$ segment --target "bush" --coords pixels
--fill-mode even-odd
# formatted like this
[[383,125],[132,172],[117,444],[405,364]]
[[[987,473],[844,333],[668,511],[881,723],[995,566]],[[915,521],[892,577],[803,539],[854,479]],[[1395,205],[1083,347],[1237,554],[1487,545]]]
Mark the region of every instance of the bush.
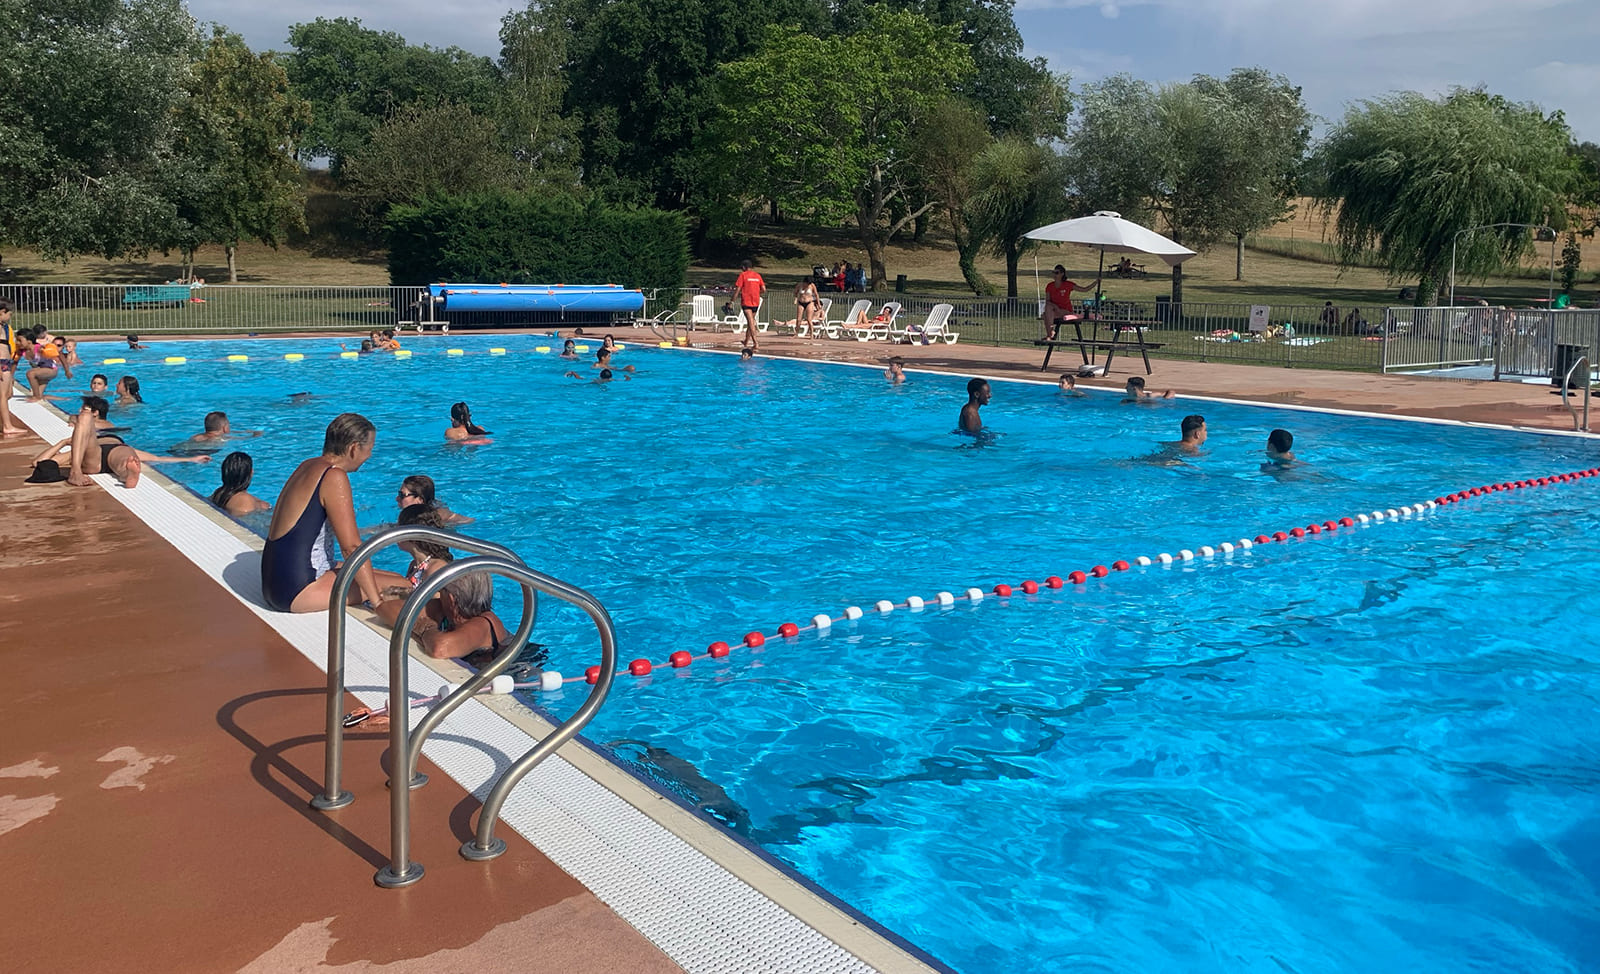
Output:
[[390,280],[392,285],[418,285],[440,282],[587,284],[613,283],[638,288],[683,287],[689,259],[687,225],[682,215],[647,209],[631,209],[509,192],[429,198],[416,205],[395,208],[388,219]]

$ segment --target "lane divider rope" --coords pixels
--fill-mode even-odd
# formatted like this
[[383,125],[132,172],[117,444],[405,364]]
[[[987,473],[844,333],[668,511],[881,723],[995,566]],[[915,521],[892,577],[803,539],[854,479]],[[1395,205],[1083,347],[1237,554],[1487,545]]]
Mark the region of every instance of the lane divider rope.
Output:
[[[527,349],[509,349],[502,347],[492,347],[482,351],[471,351],[454,347],[436,351],[430,350],[424,352],[424,356],[467,357],[480,355],[499,356],[522,354],[550,354],[553,348],[547,344]],[[386,353],[381,350],[366,353],[350,350],[341,350],[336,352],[320,353],[289,352],[282,355],[282,360],[289,361],[324,358],[346,360],[353,360]],[[234,353],[221,358],[192,358],[184,356],[164,356],[159,364],[174,365],[220,363],[248,363],[253,359],[247,354]],[[398,359],[415,357],[415,350],[402,348],[387,352]],[[101,365],[123,365],[129,361],[124,357],[108,357],[102,359]],[[585,353],[591,351],[593,346],[586,344],[575,344],[574,352]],[[618,352],[628,349],[628,344],[618,342],[615,347]],[[660,342],[656,347],[665,348],[677,347],[669,342]],[[256,356],[254,362],[277,356]],[[158,364],[152,360],[145,364]]]
[[[928,598],[912,595],[898,602],[884,598],[872,604],[870,611],[885,615],[902,608],[918,613],[929,607],[950,608],[961,600],[976,604],[993,595],[1004,600],[1019,591],[1027,595],[1037,594],[1041,588],[1061,589],[1068,585],[1083,586],[1091,579],[1100,579],[1138,567],[1165,566],[1229,555],[1261,545],[1334,534],[1342,530],[1425,515],[1447,506],[1497,493],[1555,485],[1600,476],[1600,467],[1561,474],[1474,487],[1435,497],[1429,501],[1346,516],[1198,548],[1112,561],[1110,565],[1097,564],[1086,570],[1073,570],[1064,577],[1050,575],[1041,583],[1030,578],[1014,586],[1002,582],[987,590],[972,586],[959,593],[944,590]],[[793,638],[804,632],[829,630],[835,623],[860,620],[869,612],[859,606],[848,606],[838,618],[825,613],[814,615],[807,625],[784,621],[771,636],[755,629],[734,642],[716,640],[698,655],[682,649],[671,653],[662,664],[638,657],[616,672],[645,677],[658,667],[683,668],[698,660],[727,658],[735,647],[757,649],[773,638]],[[543,671],[539,688],[551,691],[571,682],[597,683],[600,666],[590,666],[582,676],[563,677],[558,671]]]

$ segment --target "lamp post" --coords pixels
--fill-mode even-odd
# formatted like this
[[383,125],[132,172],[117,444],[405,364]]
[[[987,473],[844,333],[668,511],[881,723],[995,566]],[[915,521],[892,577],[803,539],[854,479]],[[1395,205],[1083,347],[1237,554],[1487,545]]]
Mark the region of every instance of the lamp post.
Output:
[[1560,237],[1553,228],[1546,225],[1509,222],[1473,226],[1457,231],[1452,238],[1452,252],[1450,276],[1450,306],[1455,308],[1455,295],[1457,242],[1462,234],[1482,229],[1519,227],[1550,232],[1552,239],[1552,243],[1549,283],[1547,289],[1547,308],[1553,303],[1553,287],[1556,257],[1556,243]]

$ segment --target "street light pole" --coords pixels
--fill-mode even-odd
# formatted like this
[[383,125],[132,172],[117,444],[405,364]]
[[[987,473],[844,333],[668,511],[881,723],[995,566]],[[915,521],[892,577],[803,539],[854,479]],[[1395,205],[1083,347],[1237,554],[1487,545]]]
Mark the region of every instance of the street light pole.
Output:
[[1555,241],[1558,236],[1553,228],[1546,225],[1507,222],[1474,226],[1457,231],[1452,237],[1452,251],[1450,275],[1450,307],[1456,307],[1456,297],[1455,293],[1457,242],[1462,234],[1484,229],[1518,227],[1546,231],[1552,233],[1552,251],[1550,280],[1547,292],[1547,308],[1553,301],[1553,290],[1555,259]]

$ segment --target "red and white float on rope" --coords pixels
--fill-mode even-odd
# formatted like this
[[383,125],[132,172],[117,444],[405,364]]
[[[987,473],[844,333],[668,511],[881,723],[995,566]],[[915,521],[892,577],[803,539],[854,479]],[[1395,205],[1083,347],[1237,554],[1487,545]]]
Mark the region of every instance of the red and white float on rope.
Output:
[[[974,586],[957,593],[942,591],[929,598],[913,595],[899,602],[885,599],[873,603],[870,611],[885,615],[903,608],[916,613],[930,607],[949,608],[959,601],[980,603],[991,594],[1004,599],[1018,591],[1033,596],[1042,588],[1055,589],[1086,584],[1090,578],[1098,579],[1137,567],[1164,566],[1227,555],[1262,545],[1334,533],[1341,530],[1424,515],[1441,507],[1500,492],[1550,486],[1600,475],[1600,467],[1552,476],[1473,487],[1414,504],[1356,514],[1226,542],[1168,553],[1115,560],[1108,566],[1100,563],[1086,570],[1070,571],[1065,577],[1050,575],[1041,582],[1029,579],[1014,586],[1001,582],[988,591]],[[640,657],[618,671],[644,677],[660,665],[675,668],[687,667],[697,660],[726,658],[735,644],[719,641],[711,643],[701,655],[678,649],[661,665]],[[839,617],[818,613],[805,625],[787,621],[778,626],[774,637],[792,638],[806,631],[825,631],[836,623],[863,619],[869,610],[849,605]],[[600,666],[590,666],[583,677],[563,677],[552,671],[542,673],[540,689],[551,690],[571,682],[597,683]],[[736,645],[748,648],[762,647],[769,637],[759,630],[746,633]]]

